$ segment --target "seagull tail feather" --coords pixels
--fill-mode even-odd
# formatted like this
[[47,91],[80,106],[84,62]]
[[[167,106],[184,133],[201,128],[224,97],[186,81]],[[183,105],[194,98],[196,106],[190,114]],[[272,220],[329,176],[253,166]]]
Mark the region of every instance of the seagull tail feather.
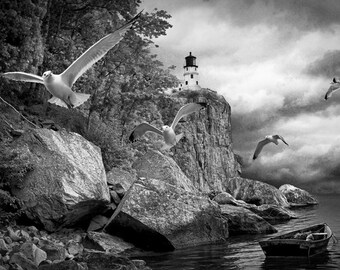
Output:
[[79,106],[81,105],[89,99],[90,95],[90,94],[79,93],[75,93],[76,97],[76,101],[74,105],[73,103],[74,108]]
[[177,143],[180,139],[181,141],[181,137],[182,138],[184,134],[182,133],[178,134],[176,136],[176,141]]

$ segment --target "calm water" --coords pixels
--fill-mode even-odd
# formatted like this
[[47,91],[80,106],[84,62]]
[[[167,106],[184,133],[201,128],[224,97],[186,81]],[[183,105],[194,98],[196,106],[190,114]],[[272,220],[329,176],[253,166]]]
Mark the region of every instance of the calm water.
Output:
[[302,228],[311,225],[324,222],[328,224],[339,241],[337,244],[331,239],[328,246],[328,251],[325,255],[318,258],[304,259],[287,259],[281,260],[275,259],[267,260],[258,243],[258,241],[277,235],[247,236],[234,237],[228,238],[228,244],[203,246],[174,251],[170,253],[152,254],[143,258],[152,269],[173,270],[211,269],[215,270],[228,269],[329,269],[340,269],[340,195],[315,195],[320,204],[318,206],[301,209],[295,211],[301,218],[293,220],[286,223],[275,225],[278,230],[278,234]]

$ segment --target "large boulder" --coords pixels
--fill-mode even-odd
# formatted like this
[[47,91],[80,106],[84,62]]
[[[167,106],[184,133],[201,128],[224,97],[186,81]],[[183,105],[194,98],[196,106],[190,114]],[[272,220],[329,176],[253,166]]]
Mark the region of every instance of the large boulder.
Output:
[[225,190],[235,198],[239,200],[242,200],[248,203],[257,205],[258,206],[264,204],[269,204],[278,205],[282,207],[289,207],[289,204],[286,198],[282,192],[273,186],[262,182],[239,177],[230,178],[225,181],[224,186]]
[[180,248],[224,241],[228,236],[227,221],[221,216],[221,212],[218,205],[205,196],[189,192],[184,189],[158,179],[146,179],[137,181],[126,194],[113,216],[113,220],[106,228],[107,232],[118,236],[129,242],[133,243],[138,247],[148,250],[167,251],[176,248]]
[[62,225],[71,225],[93,214],[94,211],[99,212],[102,207],[111,200],[106,180],[106,176],[102,160],[100,148],[91,143],[78,134],[63,130],[59,132],[46,129],[34,129],[26,132],[12,144],[13,150],[17,155],[30,161],[32,169],[21,181],[12,185],[11,189],[13,194],[23,202],[26,215],[37,223],[42,224],[47,231],[52,231]]
[[279,189],[284,195],[287,199],[287,200],[291,205],[292,206],[301,206],[316,205],[319,203],[318,202],[311,194],[306,191],[289,184],[284,184],[286,185],[282,185]]
[[158,179],[162,181],[166,182],[177,187],[180,187],[189,192],[195,192],[195,188],[192,183],[182,171],[180,168],[172,158],[165,155],[158,151],[151,150],[134,162],[133,167],[137,172],[138,177]]
[[228,220],[228,224],[229,232],[231,236],[235,235],[246,234],[261,234],[274,233],[278,231],[275,228],[265,220],[258,215],[247,209],[243,207],[231,205],[222,205],[221,208],[222,213]]
[[[221,205],[230,205],[235,206],[249,210],[265,220],[270,223],[275,223],[284,221],[292,219],[298,217],[294,213],[287,209],[287,208],[276,205],[270,204],[265,204],[258,206],[254,204],[249,204],[241,200],[236,200],[233,196],[226,192],[223,192],[217,195],[212,199]],[[240,209],[238,212],[245,216],[245,214],[248,211],[242,212]],[[237,213],[233,213],[234,216]],[[243,219],[238,219],[241,220]]]

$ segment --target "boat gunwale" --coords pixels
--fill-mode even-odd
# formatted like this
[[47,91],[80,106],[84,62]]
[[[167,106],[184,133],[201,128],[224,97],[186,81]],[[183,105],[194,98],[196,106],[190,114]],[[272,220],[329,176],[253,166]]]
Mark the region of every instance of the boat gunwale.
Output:
[[[298,243],[299,242],[309,242],[314,243],[321,242],[327,240],[328,240],[332,237],[333,233],[330,228],[326,223],[322,223],[320,224],[314,225],[306,228],[297,230],[279,235],[278,236],[272,237],[266,240],[259,241],[259,243],[270,242],[272,243],[276,242],[289,241],[293,243],[294,242]],[[309,240],[309,241],[302,239],[285,238],[287,237],[295,235],[296,233],[309,231],[310,230],[313,228],[321,227],[322,226],[329,229],[330,233],[327,233],[327,237],[323,239],[317,240]]]
[[[274,237],[267,239],[268,240],[259,241],[259,243],[264,252],[267,257],[306,257],[304,256],[296,255],[298,256],[290,255],[267,255],[267,252],[264,250],[270,249],[271,247],[283,245],[297,246],[299,249],[303,250],[308,249],[308,255],[307,257],[311,257],[320,254],[324,252],[322,250],[312,255],[309,255],[309,250],[314,249],[319,249],[324,247],[327,249],[328,244],[333,235],[333,233],[329,226],[325,223],[322,223],[302,229],[290,232]],[[282,236],[294,236],[296,233],[307,232],[312,229],[321,227],[323,225],[324,232],[328,234],[325,239],[312,240],[308,240],[288,238],[282,238]]]

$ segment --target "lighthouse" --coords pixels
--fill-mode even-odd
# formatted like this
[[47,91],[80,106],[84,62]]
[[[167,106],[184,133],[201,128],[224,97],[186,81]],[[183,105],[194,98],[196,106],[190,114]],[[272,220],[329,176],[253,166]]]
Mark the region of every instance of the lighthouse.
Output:
[[185,57],[184,74],[184,80],[181,86],[182,90],[200,90],[201,88],[198,83],[198,75],[199,75],[198,71],[198,67],[196,64],[196,57],[191,54],[191,51],[187,57]]

